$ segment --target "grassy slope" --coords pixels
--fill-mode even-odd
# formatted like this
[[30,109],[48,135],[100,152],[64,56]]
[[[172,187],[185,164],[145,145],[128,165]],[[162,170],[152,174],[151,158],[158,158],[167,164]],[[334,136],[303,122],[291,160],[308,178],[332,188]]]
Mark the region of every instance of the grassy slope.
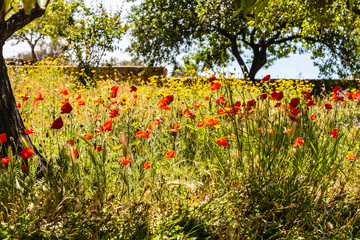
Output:
[[[50,164],[45,179],[35,180],[36,157],[31,161],[29,175],[21,171],[22,159],[16,155],[9,163],[1,165],[0,214],[1,223],[0,238],[45,239],[51,238],[90,239],[226,239],[285,238],[339,238],[359,237],[358,197],[359,185],[357,154],[358,147],[359,124],[356,120],[360,115],[356,100],[339,101],[330,99],[330,95],[314,98],[315,106],[307,106],[302,91],[311,90],[312,85],[298,80],[295,85],[286,80],[276,83],[259,83],[256,87],[242,80],[219,78],[220,88],[213,91],[207,78],[195,80],[191,85],[181,80],[163,81],[160,88],[155,79],[145,86],[138,82],[136,92],[130,92],[130,83],[117,83],[110,80],[97,82],[96,86],[87,88],[76,86],[73,77],[62,74],[57,68],[47,67],[24,72],[9,71],[14,89],[26,127],[36,131],[30,136]],[[288,108],[291,98],[299,98],[297,122],[290,119],[293,110]],[[174,95],[174,101],[169,104],[170,110],[159,109],[158,103],[168,95]],[[236,115],[226,114],[218,115],[218,110],[231,111],[230,105],[241,102]],[[58,130],[50,129],[51,123],[61,115],[65,126]],[[284,98],[279,101],[269,99],[273,89],[284,92]],[[74,109],[68,114],[59,114],[66,98]],[[98,133],[94,131],[111,119],[112,125],[111,130]],[[138,131],[151,130],[149,138],[136,138]],[[129,155],[130,161],[129,165],[122,165],[118,159]],[[116,98],[110,98],[111,87],[119,86]],[[119,110],[118,116],[110,119],[109,114],[114,108]],[[166,153],[171,149],[175,150],[174,158],[166,158]],[[225,146],[218,145],[217,140],[225,136]],[[269,93],[267,99],[260,100],[259,96],[265,92]],[[300,136],[304,141],[302,145],[293,144]],[[34,101],[39,92],[45,99],[40,101]],[[68,89],[69,95],[60,94],[59,89]],[[31,96],[27,101],[21,100],[25,93]],[[84,134],[94,134],[91,139],[84,139]],[[73,147],[65,143],[69,140],[75,140]],[[98,145],[102,145],[103,151],[94,150]],[[151,166],[148,170],[143,167],[147,161]],[[332,110],[323,106],[328,103],[332,104]],[[180,125],[178,131],[171,129],[176,124]],[[339,130],[336,137],[331,133],[335,129]],[[250,100],[256,100],[255,106],[251,106]],[[220,103],[223,94],[225,104]],[[81,99],[86,105],[78,105]],[[72,154],[76,148],[78,156]]]

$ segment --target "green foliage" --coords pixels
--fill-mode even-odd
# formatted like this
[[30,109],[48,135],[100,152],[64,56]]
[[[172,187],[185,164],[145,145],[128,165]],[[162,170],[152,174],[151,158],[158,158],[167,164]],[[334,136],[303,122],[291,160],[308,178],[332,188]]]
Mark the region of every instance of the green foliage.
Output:
[[[224,76],[218,78],[219,89],[212,91],[208,78],[193,78],[191,84],[185,79],[153,79],[146,85],[136,85],[136,92],[129,82],[117,83],[120,96],[110,95],[115,83],[110,79],[104,80],[93,88],[77,87],[71,79],[76,76],[65,74],[55,66],[47,65],[28,68],[9,68],[16,98],[22,105],[20,111],[25,120],[25,126],[36,131],[30,135],[49,164],[43,179],[36,179],[37,158],[29,160],[29,174],[20,169],[24,161],[19,154],[11,155],[9,163],[0,163],[0,222],[0,238],[39,239],[202,239],[297,239],[305,236],[310,239],[343,239],[349,236],[355,239],[360,237],[359,194],[359,160],[360,112],[357,98],[360,94],[358,85],[334,95],[331,89],[311,98],[318,104],[309,106],[302,92],[311,91],[313,84],[308,81],[294,81],[282,80],[255,84],[251,82]],[[293,98],[299,98],[297,122],[290,119],[292,110],[289,106]],[[161,109],[157,103],[170,94],[174,96],[169,110]],[[59,114],[65,98],[74,108],[69,114]],[[65,125],[60,129],[50,129],[51,123],[60,115]],[[283,91],[284,99],[270,100],[272,90]],[[220,121],[212,125],[200,125],[207,115]],[[137,138],[137,131],[151,128],[149,138]],[[25,93],[33,97],[42,92],[43,100],[36,101],[34,97],[22,101]],[[112,121],[111,130],[98,131],[108,120]],[[175,149],[173,158],[165,158],[168,149]],[[116,108],[118,116],[109,119],[109,113]],[[124,165],[118,159],[129,156],[129,163]],[[224,136],[228,144],[221,145],[216,141]],[[303,137],[303,145],[293,144],[298,137]],[[68,95],[59,94],[59,89],[68,89]],[[256,104],[248,110],[249,100],[255,100]],[[232,106],[236,106],[238,113],[230,115]],[[93,133],[92,139],[84,139],[85,133]],[[191,110],[196,117],[188,117],[186,109]],[[338,129],[337,137],[331,137],[333,129]],[[144,162],[151,163],[150,169],[144,169]],[[116,103],[123,98],[129,98],[122,104]],[[330,103],[334,108],[327,109],[323,106]],[[258,96],[266,92],[268,96],[262,99]],[[102,145],[103,150],[99,151],[93,148]],[[174,132],[174,124],[180,125]]]
[[16,10],[23,9],[25,14],[28,15],[30,15],[32,10],[35,6],[37,4],[43,9],[45,9],[48,4],[50,0],[5,0],[1,3],[3,3],[3,7],[5,15],[9,13],[11,11]]
[[119,11],[112,13],[107,12],[103,5],[101,4],[95,8],[90,8],[83,5],[77,6],[73,14],[64,25],[61,35],[66,42],[65,50],[68,52],[69,56],[78,66],[84,73],[80,80],[84,84],[88,83],[88,80],[93,78],[92,70],[99,65],[106,52],[110,52],[115,50],[117,41],[123,36],[128,26],[121,24],[121,11]]
[[[342,76],[354,75],[359,68],[359,21],[355,13],[350,11],[345,0],[339,1],[329,1],[322,5],[313,1],[280,0],[266,1],[222,1],[218,0],[202,1],[167,1],[145,0],[140,4],[133,7],[129,19],[134,27],[130,30],[134,38],[129,49],[130,53],[151,65],[164,62],[175,63],[179,55],[189,59],[194,59],[195,64],[203,63],[202,68],[212,68],[216,66],[225,66],[235,58],[243,70],[244,74],[253,79],[260,68],[269,66],[277,59],[289,56],[290,53],[301,52],[312,52],[321,68],[321,74],[328,75],[335,72]],[[245,58],[244,53],[245,49],[253,52],[252,56]]]
[[18,30],[10,39],[16,41],[14,45],[20,42],[27,42],[31,49],[32,59],[33,63],[39,61],[37,54],[36,49],[35,49],[41,41],[61,42],[61,39],[64,35],[63,31],[66,27],[65,23],[66,24],[70,24],[70,20],[72,19],[74,14],[77,7],[84,4],[83,0],[69,1],[60,0],[58,1],[51,1],[46,12],[42,17],[35,20],[23,28]]
[[249,20],[254,20],[254,16],[255,16],[259,13],[265,8],[269,1],[270,0],[235,0],[235,7],[237,8],[233,16],[234,17],[235,17],[239,15],[243,18],[247,18]]

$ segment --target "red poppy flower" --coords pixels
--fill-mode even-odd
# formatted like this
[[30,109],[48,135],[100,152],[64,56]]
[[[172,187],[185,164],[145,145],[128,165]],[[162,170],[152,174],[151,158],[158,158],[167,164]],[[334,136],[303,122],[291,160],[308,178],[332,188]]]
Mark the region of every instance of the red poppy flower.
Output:
[[172,149],[170,150],[166,153],[165,159],[166,158],[173,158],[175,153],[176,152]]
[[135,98],[139,97],[137,95],[133,95],[133,98],[137,99]]
[[81,97],[80,93],[79,95],[75,97],[75,100],[79,100]]
[[330,104],[326,104],[323,106],[327,109],[332,109],[332,105]]
[[86,134],[84,137],[89,140],[93,137],[93,134]]
[[357,157],[352,154],[354,153],[349,153],[346,155],[346,159],[347,158],[350,160],[356,161],[357,159],[355,158]]
[[296,108],[298,106],[300,99],[298,98],[292,98],[289,104],[289,107],[292,108]]
[[217,115],[224,115],[228,113],[227,109],[228,111],[227,107],[223,108],[222,108],[217,111]]
[[297,116],[299,113],[299,109],[297,108],[293,108],[291,113],[293,117]]
[[171,129],[171,132],[178,132],[180,127],[179,124],[174,124]]
[[35,102],[36,101],[44,100],[44,98],[43,98],[41,93],[35,98]]
[[154,119],[155,123],[159,123],[163,121],[164,120],[160,117],[155,117]]
[[218,79],[217,78],[213,76],[213,77],[210,78],[209,81],[211,84],[214,84],[214,81]]
[[24,160],[32,156],[34,152],[33,150],[28,147],[27,147],[21,151],[21,155]]
[[110,88],[112,89],[109,91],[114,92],[118,92],[119,86],[116,86],[116,85]]
[[252,107],[256,105],[256,101],[255,100],[251,100],[247,102],[246,105],[247,106],[246,109],[247,111],[251,110]]
[[59,129],[63,127],[63,121],[61,117],[60,117],[54,121],[51,126],[51,129]]
[[277,94],[276,99],[278,101],[279,101],[283,99],[283,92],[281,91]]
[[94,150],[97,150],[99,152],[103,150],[102,146],[100,145],[97,146],[96,147],[95,145]]
[[266,75],[262,80],[262,82],[266,82],[266,81],[270,80],[270,75]]
[[265,93],[260,95],[260,99],[266,99],[267,98],[267,94]]
[[2,143],[2,144],[6,142],[7,140],[7,138],[6,133],[4,133],[0,135],[0,143]]
[[103,126],[101,126],[95,130],[97,133],[100,133],[104,131],[105,129],[105,127]]
[[172,101],[173,103],[174,98],[173,95],[170,95],[160,100],[160,102],[156,105],[159,106],[160,109],[169,110],[170,110],[170,107],[168,106]]
[[65,89],[60,89],[58,92],[61,94],[68,95],[69,94],[67,90]]
[[198,127],[202,127],[204,124],[203,120],[202,122],[201,120],[197,125]]
[[26,93],[22,100],[25,101],[29,99],[31,97],[27,94]]
[[77,102],[78,107],[79,106],[81,106],[85,105],[85,102],[81,100]]
[[73,109],[71,105],[70,106],[70,102],[69,104],[68,102],[64,104],[61,108],[61,114],[70,113]]
[[336,138],[338,133],[338,129],[332,129],[331,132],[332,135],[330,137],[332,138]]
[[336,100],[340,97],[338,95],[334,93],[331,97],[330,99],[332,100]]
[[23,172],[28,173],[29,169],[29,167],[27,167],[23,165],[22,164],[21,168]]
[[182,116],[184,116],[188,117],[192,119],[195,119],[196,117],[196,116],[193,111],[192,108],[187,108],[189,109],[185,109],[182,113]]
[[315,120],[316,116],[314,115],[312,115],[310,119],[313,120]]
[[280,101],[283,99],[283,93],[281,90],[278,94],[274,89],[271,95],[271,100],[275,100]]
[[130,157],[128,156],[124,157],[121,157],[119,160],[120,163],[126,166],[127,165],[130,163]]
[[119,140],[119,143],[123,145],[126,145],[128,142],[128,138],[124,135],[122,135]]
[[21,104],[20,101],[17,105],[17,109],[18,107],[20,110],[21,106]]
[[310,100],[305,104],[310,107],[311,106],[313,106],[317,104],[312,100]]
[[217,139],[216,143],[220,146],[226,147],[228,143],[226,139],[226,136],[222,137],[218,139]]
[[76,158],[77,158],[79,153],[77,149],[74,149],[72,153],[73,157]]
[[120,115],[119,111],[117,109],[113,109],[108,115],[109,115],[109,118],[114,118]]
[[210,97],[209,99],[209,96],[206,96],[204,99],[204,101],[209,101]]
[[99,97],[93,99],[93,103],[98,103],[102,102],[101,98]]
[[118,92],[119,86],[114,86],[111,88],[111,92]]
[[31,134],[36,132],[32,129],[25,129],[25,133],[27,134]]
[[205,126],[214,126],[218,124],[219,122],[219,120],[213,118],[213,117],[205,115],[204,118],[204,122]]
[[301,137],[297,137],[299,138],[295,139],[294,144],[294,146],[301,146],[304,142],[303,138]]
[[220,105],[224,105],[225,103],[225,99],[224,95],[222,95],[219,97],[220,98],[216,100],[215,103]]
[[286,127],[284,131],[282,132],[284,133],[290,133],[294,131],[292,128],[287,129]]
[[335,88],[334,86],[333,93],[335,94],[339,92],[340,88],[340,86],[336,86]]
[[144,165],[144,169],[146,170],[150,168],[151,166],[149,162],[146,162]]
[[174,98],[173,95],[169,95],[165,97],[166,104],[171,104],[169,103],[173,102]]
[[110,120],[106,122],[105,122],[104,126],[107,131],[111,131],[112,123],[112,121]]
[[8,156],[4,158],[2,158],[1,163],[3,164],[7,164],[11,161],[10,160]]
[[110,94],[110,98],[116,98],[119,87],[117,86],[113,86],[111,89]]
[[214,91],[220,89],[221,84],[218,82],[215,83],[210,86],[211,91]]
[[130,85],[130,92],[136,92],[137,90],[137,88],[136,87],[132,85],[131,87]]
[[152,131],[147,131],[149,130],[142,132],[144,131],[139,130],[136,134],[136,138],[149,138],[149,136],[151,132]]
[[312,96],[310,95],[309,91],[305,92],[303,91],[300,93],[304,95],[304,99],[307,100],[312,100]]
[[77,142],[74,140],[69,140],[65,143],[72,146]]
[[166,100],[162,99],[161,99],[159,103],[157,105],[160,109],[169,110],[170,110],[170,108],[166,102]]

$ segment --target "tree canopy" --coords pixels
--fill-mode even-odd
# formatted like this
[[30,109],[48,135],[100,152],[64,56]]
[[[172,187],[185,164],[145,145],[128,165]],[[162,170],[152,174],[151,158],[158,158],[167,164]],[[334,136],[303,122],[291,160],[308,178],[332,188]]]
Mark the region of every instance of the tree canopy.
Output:
[[18,30],[11,38],[11,40],[15,40],[14,46],[20,42],[24,42],[28,43],[31,49],[32,61],[35,62],[39,60],[36,53],[35,48],[41,40],[53,41],[54,42],[60,39],[64,36],[63,29],[65,29],[65,25],[72,17],[77,6],[78,6],[84,3],[81,0],[69,2],[65,0],[59,0],[55,2],[53,0],[46,9],[48,9],[42,17],[37,19],[33,21],[23,28]]
[[[360,69],[359,48],[359,15],[350,9],[357,8],[359,1],[354,1],[349,9],[349,2],[344,0],[336,1],[284,0],[252,1],[192,0],[181,0],[177,1],[163,0],[143,0],[140,4],[133,7],[129,18],[134,27],[131,32],[133,37],[129,50],[131,54],[149,64],[155,64],[178,61],[178,56],[186,53],[184,57],[193,59],[204,67],[224,66],[235,59],[243,70],[244,75],[253,80],[259,69],[270,66],[276,59],[288,57],[290,53],[303,52],[311,52],[323,75],[327,76],[336,73],[343,77],[356,75]],[[257,11],[253,7],[251,12],[241,14],[242,4],[248,3],[259,6]],[[244,57],[245,50],[251,50],[252,56],[248,58]]]

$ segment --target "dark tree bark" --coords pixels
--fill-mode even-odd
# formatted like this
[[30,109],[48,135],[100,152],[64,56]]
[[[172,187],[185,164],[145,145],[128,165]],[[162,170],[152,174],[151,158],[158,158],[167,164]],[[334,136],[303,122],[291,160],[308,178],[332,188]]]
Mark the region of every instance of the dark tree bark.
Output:
[[[3,48],[1,44],[0,49],[0,134],[6,133],[8,140],[6,146],[11,146],[13,153],[16,154],[20,152],[24,147],[22,141],[23,138],[28,144],[36,153],[37,151],[31,140],[27,134],[25,134],[25,127],[23,121],[19,112],[17,106],[12,90],[5,63],[2,52]],[[3,148],[2,156],[6,155],[7,147]]]
[[250,80],[254,80],[255,78],[256,73],[265,65],[267,61],[266,52],[266,48],[262,47],[259,50],[259,47],[253,49],[254,55],[253,61],[251,66],[250,71],[248,76]]
[[35,19],[41,16],[45,13],[45,9],[42,9],[36,4],[32,10],[30,15],[25,14],[24,10],[20,10],[9,18],[8,20],[5,20],[5,13],[3,7],[3,0],[0,0],[0,134],[6,133],[8,141],[6,143],[1,154],[3,157],[7,155],[7,150],[10,146],[14,154],[18,154],[24,147],[23,140],[27,142],[28,146],[33,149],[36,154],[40,156],[40,170],[43,170],[45,166],[45,162],[27,134],[25,134],[25,127],[17,106],[9,78],[3,55],[3,47],[5,42],[13,33],[22,28]]

